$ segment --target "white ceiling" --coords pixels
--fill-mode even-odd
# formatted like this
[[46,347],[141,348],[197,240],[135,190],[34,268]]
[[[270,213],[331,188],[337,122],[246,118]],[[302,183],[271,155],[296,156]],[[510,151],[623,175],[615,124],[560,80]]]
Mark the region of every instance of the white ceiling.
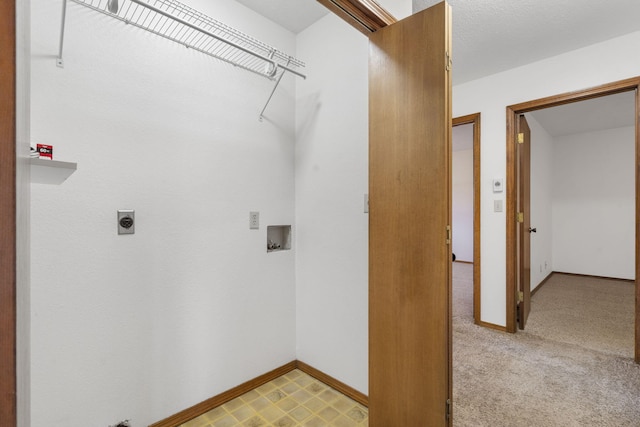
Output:
[[327,14],[328,10],[315,0],[235,0],[283,27],[297,34]]
[[635,91],[613,95],[536,111],[529,113],[552,137],[630,126],[634,126],[635,98]]
[[[448,0],[453,13],[453,85],[459,84],[583,47],[640,30],[640,0]],[[618,97],[608,97],[535,112],[534,117],[552,136],[624,126],[633,124],[633,103],[631,94]],[[329,12],[315,0],[236,0],[294,33],[300,32]],[[441,0],[412,0],[414,13],[439,2]]]
[[[640,31],[640,0],[447,0],[452,7],[453,21],[453,84],[458,84],[553,56],[636,31]],[[413,0],[414,12],[435,4],[440,0]]]

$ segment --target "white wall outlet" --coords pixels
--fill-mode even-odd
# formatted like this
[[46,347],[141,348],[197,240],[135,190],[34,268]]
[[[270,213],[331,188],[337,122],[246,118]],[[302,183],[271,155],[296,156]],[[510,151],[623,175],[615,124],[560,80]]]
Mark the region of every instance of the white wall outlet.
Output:
[[250,212],[249,217],[249,228],[252,229],[259,229],[259,212]]

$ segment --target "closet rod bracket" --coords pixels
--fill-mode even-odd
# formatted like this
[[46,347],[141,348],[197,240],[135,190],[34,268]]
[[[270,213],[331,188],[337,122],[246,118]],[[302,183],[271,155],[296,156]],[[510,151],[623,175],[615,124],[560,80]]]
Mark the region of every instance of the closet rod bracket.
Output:
[[56,66],[60,68],[64,68],[64,63],[62,55],[63,53],[64,37],[66,17],[67,0],[62,0],[61,28],[59,43],[59,50],[58,55],[56,59]]
[[[288,67],[291,62],[291,56],[287,62],[286,66],[284,66],[277,64],[273,72],[274,76],[277,72],[279,67],[283,70],[277,79],[269,96],[259,116],[259,121],[262,122],[264,118],[264,113],[284,75],[289,69]],[[294,73],[305,80],[307,77],[299,73]]]
[[276,81],[270,94],[259,116],[259,121],[262,122],[264,117],[264,113],[274,94],[281,80],[285,73],[285,71],[283,71],[280,75]]

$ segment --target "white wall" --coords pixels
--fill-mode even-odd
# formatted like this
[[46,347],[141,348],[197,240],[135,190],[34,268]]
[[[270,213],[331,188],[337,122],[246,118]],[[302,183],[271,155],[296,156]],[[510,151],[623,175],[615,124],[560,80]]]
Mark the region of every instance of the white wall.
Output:
[[531,131],[531,160],[530,185],[531,227],[536,228],[538,232],[530,234],[531,238],[530,256],[531,268],[530,280],[531,290],[535,289],[553,270],[553,256],[552,239],[553,235],[552,220],[552,192],[556,181],[553,177],[553,138],[547,132],[529,113],[525,115]]
[[456,261],[474,262],[473,253],[473,150],[462,150],[452,152],[452,250],[456,255]]
[[[292,251],[266,254],[266,225],[294,223],[294,77],[285,76],[266,113],[268,119],[261,123],[257,119],[274,83],[70,2],[65,36],[64,69],[56,68],[60,18],[60,2],[34,0],[32,10],[32,141],[53,144],[55,159],[78,162],[78,170],[60,186],[32,184],[32,426],[106,426],[129,417],[135,427],[143,427],[295,359],[295,322],[294,247]],[[295,52],[295,36],[234,2],[199,1],[189,4],[286,52]],[[116,210],[136,209],[136,235],[116,235]],[[260,231],[248,230],[249,211],[260,211]]]
[[553,161],[553,265],[555,271],[635,280],[635,127],[626,127],[596,132],[569,135],[555,138]]
[[633,231],[635,226],[634,128],[630,127],[556,137],[550,136],[529,113],[527,119],[531,128],[532,139],[531,150],[531,226],[537,228],[537,233],[531,233],[531,284],[532,290],[553,271],[631,279],[635,279],[635,235]]
[[30,414],[31,406],[30,397],[31,393],[30,324],[30,172],[29,160],[30,118],[30,0],[16,2],[16,151],[17,155],[16,170],[16,254],[17,258],[16,279],[16,305],[17,313],[16,324],[17,412],[18,427],[29,427],[31,423]]
[[368,190],[368,39],[331,13],[298,35],[298,56],[307,59],[308,79],[297,82],[296,201],[296,247],[297,354],[299,359],[365,393],[368,389],[368,214],[364,214],[364,195]]
[[481,298],[481,321],[504,326],[506,322],[506,269],[505,258],[506,234],[505,213],[494,213],[491,195],[491,184],[493,178],[506,176],[506,120],[505,107],[514,104],[557,94],[590,87],[640,75],[640,64],[633,53],[640,49],[640,31],[554,57],[454,87],[453,117],[482,112],[481,177],[481,250],[482,255],[481,278],[482,289]]

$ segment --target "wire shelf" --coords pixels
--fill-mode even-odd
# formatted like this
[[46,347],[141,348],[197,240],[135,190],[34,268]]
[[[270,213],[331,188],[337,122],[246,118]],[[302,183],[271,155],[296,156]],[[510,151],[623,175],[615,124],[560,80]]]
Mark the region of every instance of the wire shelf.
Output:
[[[190,48],[270,79],[275,79],[282,76],[287,71],[304,78],[305,76],[295,69],[304,67],[304,63],[244,33],[226,25],[186,5],[174,0],[70,0],[76,3],[92,9],[183,45]],[[62,62],[62,34],[61,39],[59,61]]]

